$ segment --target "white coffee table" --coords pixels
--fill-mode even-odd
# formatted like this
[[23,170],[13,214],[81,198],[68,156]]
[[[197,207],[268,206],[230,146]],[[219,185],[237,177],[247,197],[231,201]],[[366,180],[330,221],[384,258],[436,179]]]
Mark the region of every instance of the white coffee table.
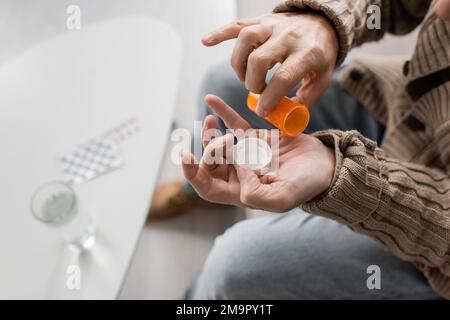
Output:
[[[180,40],[172,28],[164,23],[144,18],[132,17],[83,27],[80,31],[69,31],[18,56],[0,68],[0,298],[51,299],[114,299],[119,291],[144,222],[171,126],[182,54]],[[132,116],[138,119],[142,131],[121,145],[126,164],[123,168],[87,183],[75,187],[82,206],[92,212],[98,229],[98,242],[87,254],[75,255],[61,244],[61,234],[34,220],[30,213],[29,204],[32,193],[40,184],[63,177],[57,161],[58,154],[109,129]],[[79,265],[81,272],[81,289],[70,291],[66,285],[68,265]]]

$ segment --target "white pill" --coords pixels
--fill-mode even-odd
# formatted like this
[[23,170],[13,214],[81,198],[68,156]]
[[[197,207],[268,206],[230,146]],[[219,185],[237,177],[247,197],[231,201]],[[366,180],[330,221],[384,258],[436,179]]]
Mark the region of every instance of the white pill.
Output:
[[272,160],[272,151],[269,145],[263,140],[256,138],[246,138],[239,141],[234,147],[233,154],[234,162],[241,166],[245,166],[255,171],[259,171],[265,168],[268,168]]

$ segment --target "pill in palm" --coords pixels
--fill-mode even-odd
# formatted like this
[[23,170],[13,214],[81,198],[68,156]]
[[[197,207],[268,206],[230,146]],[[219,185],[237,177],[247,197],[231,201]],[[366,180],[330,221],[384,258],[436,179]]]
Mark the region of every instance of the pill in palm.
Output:
[[267,142],[261,139],[255,138],[250,138],[241,139],[234,147],[233,155],[234,161],[237,165],[248,167],[252,170],[257,171],[261,171],[264,169],[269,167],[272,160],[272,151],[270,147]]

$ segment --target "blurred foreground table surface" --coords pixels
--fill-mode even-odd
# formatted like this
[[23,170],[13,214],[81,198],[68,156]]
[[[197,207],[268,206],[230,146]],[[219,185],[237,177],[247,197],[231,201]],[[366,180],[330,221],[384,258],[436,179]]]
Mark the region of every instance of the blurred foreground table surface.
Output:
[[[145,18],[131,17],[82,26],[81,30],[66,32],[21,54],[0,67],[0,136],[1,140],[0,183],[0,299],[113,299],[117,297],[145,220],[171,126],[182,54],[180,40],[171,27],[163,23]],[[82,209],[91,212],[97,227],[97,242],[91,250],[78,254],[64,247],[59,231],[36,221],[30,213],[30,198],[36,188],[49,181],[63,179],[58,160],[59,154],[103,133],[131,117],[137,118],[141,131],[121,144],[125,165],[120,169],[75,187]],[[67,284],[73,274],[72,264],[80,267],[81,285],[78,290]]]

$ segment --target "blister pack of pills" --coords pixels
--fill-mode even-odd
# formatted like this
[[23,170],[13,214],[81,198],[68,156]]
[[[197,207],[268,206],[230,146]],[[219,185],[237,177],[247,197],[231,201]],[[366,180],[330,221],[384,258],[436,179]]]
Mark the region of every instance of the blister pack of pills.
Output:
[[135,118],[132,118],[127,121],[122,123],[108,131],[88,141],[77,146],[70,151],[59,155],[59,160],[63,173],[64,180],[68,183],[73,184],[79,184],[93,179],[118,169],[124,165],[124,159],[120,149],[120,144],[135,134],[139,131],[139,127]]

